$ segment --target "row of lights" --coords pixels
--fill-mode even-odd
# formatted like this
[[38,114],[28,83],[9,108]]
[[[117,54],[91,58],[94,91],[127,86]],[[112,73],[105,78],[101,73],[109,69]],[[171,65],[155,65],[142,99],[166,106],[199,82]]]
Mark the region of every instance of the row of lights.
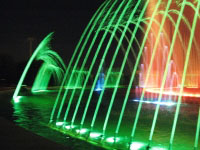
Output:
[[[145,147],[146,145],[145,143],[139,142],[132,142],[130,145],[130,150],[138,150]],[[67,125],[66,126],[64,122],[56,122],[56,126],[64,126],[65,129],[69,130],[75,128],[76,126]],[[109,143],[119,142],[120,140],[120,138],[111,137],[107,137],[105,141]],[[103,135],[100,133],[96,132],[92,132],[90,133],[89,133],[89,137],[94,139],[97,138],[101,137]],[[84,134],[90,131],[88,129],[84,128],[80,129],[76,129],[76,131],[75,129],[76,133],[80,134]],[[166,148],[156,147],[152,147],[151,150],[167,150]]]

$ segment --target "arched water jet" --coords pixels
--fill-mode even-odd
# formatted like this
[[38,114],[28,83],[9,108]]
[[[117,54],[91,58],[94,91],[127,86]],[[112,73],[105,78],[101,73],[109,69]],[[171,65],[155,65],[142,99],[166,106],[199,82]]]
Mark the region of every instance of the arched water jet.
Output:
[[[106,47],[105,53],[103,54],[101,62],[99,66],[99,68],[97,72],[97,74],[94,80],[94,82],[91,89],[88,99],[88,102],[90,102],[90,100],[91,100],[94,89],[94,87],[97,81],[100,71],[101,67],[102,69],[103,62],[109,49],[110,44],[112,41],[114,37],[117,30],[117,27],[115,27],[110,39]],[[101,99],[98,99],[97,105],[93,116],[92,122],[90,128],[92,129],[90,129],[92,132],[96,118],[101,101]],[[121,7],[123,6],[124,2],[122,2],[115,12],[113,17],[110,22],[111,25],[117,15]],[[125,9],[121,15],[120,14],[119,21],[118,20],[117,25],[118,27],[119,23],[123,17],[128,5],[131,2],[129,1],[128,0],[128,4],[125,5]],[[104,35],[105,36],[107,35],[108,31],[106,31]],[[81,121],[81,127],[83,124],[84,120]],[[107,81],[108,80],[105,80],[105,86]],[[108,73],[110,73],[110,70],[108,70]],[[84,112],[84,114],[88,113],[86,112],[88,111]],[[100,40],[103,42],[104,39]],[[102,91],[100,96],[101,96],[103,92]],[[103,90],[104,92],[104,87]],[[90,137],[90,132],[89,135]],[[85,118],[84,116],[83,118]],[[72,123],[73,125],[73,122]]]
[[[96,60],[98,54],[101,48],[102,44],[104,41],[107,35],[108,31],[104,31],[106,32],[104,33],[99,45],[95,55],[93,59],[89,70],[89,74],[88,74],[84,83],[84,85],[81,91],[81,94],[78,101],[78,105],[77,105],[78,107],[81,101],[82,97],[82,96],[85,91],[86,85],[88,81],[90,73],[91,73],[93,67]],[[71,104],[73,97],[74,96],[71,96],[68,107],[67,107],[64,117],[64,121],[66,121],[68,114]],[[104,22],[107,18],[109,13],[107,13],[107,16],[105,16],[103,21],[101,22],[100,26],[95,35],[97,37],[99,32],[100,32],[101,27],[102,27]],[[112,7],[110,7],[108,12],[112,12],[111,11],[117,2],[116,0],[111,6]],[[95,41],[95,37],[91,45],[90,46],[90,50],[91,50]],[[94,90],[96,82],[95,81],[92,87],[92,90]],[[100,62],[102,62],[100,66],[99,67],[101,70],[103,63],[103,61]],[[96,77],[96,81],[97,81],[99,74],[97,74]],[[57,119],[60,115],[60,113],[59,114],[58,112]],[[60,110],[61,113],[62,106]],[[102,60],[104,60],[103,57]],[[81,66],[84,67],[84,65]],[[72,92],[75,93],[75,91]],[[111,22],[113,21],[112,19]],[[86,58],[85,61],[87,60]],[[65,100],[64,98],[63,101]],[[91,98],[87,98],[89,99]],[[89,101],[91,100],[87,100]]]
[[[191,134],[187,135],[190,139],[187,146],[180,146],[180,140],[178,147],[174,139],[175,133],[181,134],[176,129],[181,106],[183,102],[194,107],[189,101],[193,101],[185,95],[189,91],[185,86],[195,87],[197,79],[188,78],[189,74],[187,72],[194,74],[195,78],[199,76],[198,68],[199,48],[199,40],[197,34],[197,30],[199,23],[199,8],[200,2],[195,3],[184,0],[178,7],[173,0],[168,1],[162,0],[131,1],[107,0],[100,8],[87,27],[82,37],[68,66],[51,113],[49,126],[58,130],[82,139],[93,142],[100,143],[103,147],[127,149],[168,149],[172,149],[172,145],[176,149],[186,150],[192,147],[198,148],[199,129],[200,123],[198,115],[199,111],[195,114],[196,119],[191,120],[197,123],[196,135]],[[159,114],[164,115],[171,122],[166,125],[167,129],[172,126],[172,130],[170,135],[170,141],[161,139],[159,139],[157,134],[163,135],[164,131],[160,129],[156,130],[156,126],[160,126],[162,120],[166,124],[168,122],[159,118]],[[126,71],[125,67],[129,65],[127,61],[132,61],[133,66],[130,67],[130,76],[128,77],[128,85],[120,88],[120,82],[124,77]],[[113,75],[113,70],[117,70],[115,82],[111,88],[108,88],[110,79]],[[196,103],[199,103],[199,94],[198,88],[192,88],[192,92],[196,90],[196,95],[192,97]],[[102,79],[101,92],[97,94],[95,90],[100,79]],[[185,11],[191,6],[193,14],[190,19]],[[184,29],[191,32],[188,37],[183,34]],[[164,108],[171,111],[164,114],[162,112]],[[121,57],[118,58],[121,48],[123,53]],[[195,141],[193,146],[191,143],[193,137],[195,137]],[[145,111],[150,117],[145,118],[144,113]],[[73,83],[74,89],[67,88]],[[41,72],[46,72],[46,70],[41,68]],[[81,71],[85,71],[84,78],[82,74]],[[142,129],[149,132],[145,134]],[[72,82],[75,75],[76,81]],[[179,59],[178,55],[184,56]],[[108,70],[104,75],[104,70]]]
[[[17,102],[18,102],[18,98],[17,97],[19,93],[22,86],[24,80],[30,67],[34,60],[43,60],[44,62],[42,67],[37,76],[33,86],[32,92],[37,89],[39,88],[43,90],[44,90],[47,88],[50,78],[53,73],[55,80],[59,81],[60,80],[61,82],[61,78],[63,78],[62,74],[64,74],[66,68],[64,63],[57,53],[51,50],[49,45],[52,37],[53,33],[51,33],[46,37],[44,39],[39,45],[29,60],[25,68],[19,81],[13,96],[14,101]],[[44,73],[43,75],[46,75],[45,82],[44,79],[42,82],[41,73]],[[50,69],[52,74],[47,73],[47,74],[44,72],[48,70],[46,69]],[[60,85],[58,82],[58,86]]]
[[33,84],[33,86],[31,90],[33,92],[35,92],[39,90],[46,90],[50,81],[52,75],[55,81],[55,85],[60,86],[66,70],[65,64],[64,63],[60,57],[57,53],[51,50],[46,50],[44,51],[40,51],[38,55],[36,56],[36,60],[42,60],[43,62],[43,63],[37,75]]
[[[62,89],[65,84],[67,76],[69,72],[69,70],[68,69],[71,68],[72,64],[74,60],[74,58],[76,54],[77,53],[81,43],[83,41],[84,35],[85,37],[88,30],[89,30],[89,33],[88,34],[81,49],[81,54],[80,52],[78,58],[76,62],[78,62],[83,50],[84,50],[86,43],[87,45],[88,40],[92,33],[93,30],[94,32],[94,29],[101,15],[103,15],[103,13],[108,5],[109,4],[109,0],[108,2],[105,1],[94,15],[90,22],[86,28],[83,34],[82,35],[80,40],[76,48],[72,58],[70,61],[68,68],[64,77],[61,87],[57,96],[56,101],[53,108],[50,119],[50,122],[54,121],[53,120],[54,115],[56,110],[56,108],[58,104],[62,90]],[[91,24],[92,26],[90,30],[89,29],[90,26]],[[99,13],[101,13],[98,16],[96,15]],[[94,19],[94,24],[93,22]],[[61,105],[63,105],[62,103]],[[96,17],[97,16],[97,19]],[[68,82],[67,83],[68,85]]]

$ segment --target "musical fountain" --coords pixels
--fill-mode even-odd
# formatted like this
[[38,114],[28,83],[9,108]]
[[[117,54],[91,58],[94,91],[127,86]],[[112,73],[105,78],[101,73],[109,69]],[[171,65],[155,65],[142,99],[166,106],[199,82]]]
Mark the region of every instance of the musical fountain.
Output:
[[[198,149],[200,126],[200,82],[199,53],[200,40],[198,32],[198,28],[200,24],[200,14],[199,16],[200,1],[178,0],[140,0],[136,1],[128,0],[124,1],[118,0],[106,0],[95,13],[82,35],[66,68],[61,58],[55,52],[49,49],[49,44],[52,36],[52,32],[42,41],[31,57],[21,77],[13,97],[14,102],[19,104],[23,96],[20,92],[25,77],[34,60],[41,60],[44,62],[39,70],[32,88],[32,94],[36,97],[53,92],[55,98],[52,105],[52,110],[49,114],[49,122],[46,124],[51,128],[71,136],[108,149],[125,149],[140,150],[144,149],[159,150],[171,149],[179,150]],[[51,78],[56,81],[55,87],[48,87]]]

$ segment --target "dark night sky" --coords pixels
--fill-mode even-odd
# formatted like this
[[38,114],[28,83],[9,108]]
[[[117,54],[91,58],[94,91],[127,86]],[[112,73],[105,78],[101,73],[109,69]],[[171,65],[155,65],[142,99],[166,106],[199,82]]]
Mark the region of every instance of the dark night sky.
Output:
[[65,2],[59,0],[55,1],[33,0],[19,1],[21,0],[12,1],[6,0],[2,1],[0,0],[0,55],[10,55],[16,61],[21,61],[26,60],[29,56],[29,46],[28,37],[32,37],[35,39],[33,49],[35,49],[37,45],[47,34],[51,32],[55,32],[53,41],[51,43],[53,49],[61,55],[64,59],[70,56],[76,45],[84,29],[92,16],[104,0],[65,0]]

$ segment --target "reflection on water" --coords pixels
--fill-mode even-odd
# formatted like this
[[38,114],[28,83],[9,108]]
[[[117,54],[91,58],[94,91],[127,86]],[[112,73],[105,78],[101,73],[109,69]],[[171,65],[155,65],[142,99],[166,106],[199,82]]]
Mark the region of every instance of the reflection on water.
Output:
[[12,92],[1,92],[0,95],[0,100],[1,104],[0,108],[0,115],[8,119],[13,121],[18,125],[34,133],[56,142],[62,145],[78,150],[101,150],[101,148],[91,145],[83,141],[78,140],[71,137],[65,134],[56,131],[51,129],[52,128],[47,127],[51,110],[54,103],[55,96],[50,94],[49,95],[33,96],[21,96],[20,98],[20,102],[18,103],[11,103],[11,98],[13,94]]
[[17,119],[16,122],[21,126],[25,127],[26,128],[32,128],[33,124],[37,124],[39,123],[44,124],[48,123],[49,118],[50,114],[54,99],[51,97],[43,96],[37,97],[39,96],[23,96],[21,97],[20,98],[20,103],[13,103],[14,110],[14,114],[13,115],[18,118]]
[[[102,149],[84,142],[77,139],[72,138],[66,134],[59,132],[47,127],[49,120],[51,111],[57,94],[49,93],[45,95],[38,95],[20,96],[20,103],[11,103],[11,99],[12,93],[0,93],[0,100],[1,104],[0,108],[0,114],[5,117],[10,118],[16,122],[16,124],[29,130],[32,132],[47,138],[58,143],[65,145],[77,150],[80,149],[82,150],[87,149]],[[188,150],[193,148],[194,143],[194,139],[196,131],[196,126],[198,114],[199,106],[198,104],[182,104],[176,131],[175,138],[175,142],[173,148],[177,150]],[[154,135],[153,140],[154,149],[160,147],[164,149],[168,149],[169,139],[172,125],[176,108],[176,104],[174,105],[161,105]],[[142,109],[140,119],[137,128],[135,137],[135,141],[131,145],[131,147],[143,147],[143,148],[147,145],[153,117],[155,110],[156,104],[152,103],[144,103]],[[138,101],[130,100],[128,103],[123,119],[123,121],[120,129],[119,136],[125,137],[126,141],[129,140],[130,131],[131,131],[138,105]],[[106,134],[112,137],[107,139],[112,142],[113,129],[114,131],[116,124],[117,119],[118,121],[119,112],[121,104],[114,106],[114,109],[111,114],[112,115],[112,119],[109,123]],[[101,132],[102,122],[105,118],[105,113],[101,111],[101,115],[98,116],[98,120],[94,128]],[[90,116],[88,116],[87,121],[85,125],[86,131],[90,124]],[[106,99],[104,104],[104,110],[106,110]],[[78,117],[79,120],[82,117]]]

